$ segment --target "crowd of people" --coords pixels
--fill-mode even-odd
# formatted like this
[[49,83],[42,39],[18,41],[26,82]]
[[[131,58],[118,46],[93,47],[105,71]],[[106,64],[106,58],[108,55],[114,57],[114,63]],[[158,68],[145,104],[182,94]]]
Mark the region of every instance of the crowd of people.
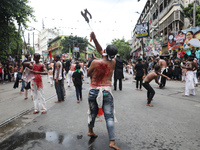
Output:
[[200,77],[199,60],[196,56],[194,48],[189,55],[181,49],[176,52],[170,53],[170,55],[165,57],[160,56],[142,57],[133,58],[129,60],[125,60],[121,58],[116,47],[109,45],[104,51],[98,42],[94,33],[92,31],[91,37],[94,42],[98,52],[102,55],[102,60],[95,57],[94,52],[91,59],[87,61],[82,61],[62,60],[58,54],[54,55],[54,59],[50,62],[40,62],[40,54],[35,53],[33,57],[33,61],[31,61],[31,55],[25,55],[25,61],[13,61],[12,59],[8,59],[4,64],[0,63],[0,82],[14,82],[13,88],[18,88],[21,82],[20,94],[24,93],[24,100],[28,100],[28,91],[29,91],[34,104],[34,110],[33,114],[39,114],[41,105],[41,114],[46,114],[47,110],[46,103],[43,91],[43,83],[41,75],[47,75],[48,81],[52,88],[54,85],[57,96],[57,101],[54,103],[60,103],[65,101],[66,90],[65,87],[65,82],[67,82],[67,86],[70,87],[72,82],[75,88],[77,103],[79,103],[83,100],[82,93],[82,86],[84,78],[90,77],[91,82],[88,97],[88,102],[89,106],[88,111],[88,135],[95,138],[99,135],[95,134],[93,130],[96,117],[104,113],[104,116],[106,121],[108,133],[110,141],[109,146],[114,149],[121,150],[115,145],[114,110],[114,105],[111,87],[112,87],[112,79],[114,78],[113,82],[114,90],[117,91],[117,80],[119,83],[119,90],[122,90],[122,82],[125,78],[124,73],[126,72],[132,75],[136,81],[136,90],[142,91],[143,86],[147,91],[147,106],[153,107],[151,102],[155,94],[155,92],[149,83],[153,80],[163,89],[166,85],[166,79],[185,82],[185,94],[182,96],[189,96],[190,94],[195,95],[194,87],[198,85],[198,78]]

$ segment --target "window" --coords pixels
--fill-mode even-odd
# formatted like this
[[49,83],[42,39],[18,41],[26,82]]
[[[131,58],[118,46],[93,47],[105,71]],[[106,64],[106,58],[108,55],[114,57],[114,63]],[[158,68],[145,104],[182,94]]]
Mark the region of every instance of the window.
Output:
[[162,12],[163,8],[163,2],[160,6],[160,12]]
[[164,8],[166,8],[167,4],[167,0],[164,0]]

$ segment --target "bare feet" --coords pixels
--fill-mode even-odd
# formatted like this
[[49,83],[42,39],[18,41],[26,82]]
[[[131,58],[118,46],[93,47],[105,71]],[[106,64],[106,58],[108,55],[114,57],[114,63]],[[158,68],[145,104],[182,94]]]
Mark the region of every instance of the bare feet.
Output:
[[138,88],[135,89],[138,90]]
[[145,104],[148,106],[153,107],[155,105],[149,104]]
[[32,113],[34,114],[38,114],[40,112],[38,111],[37,110]]
[[82,98],[79,99],[82,101]]
[[47,112],[48,111],[44,110],[43,109],[42,114],[46,114]]
[[53,87],[53,84],[51,84],[51,87]]
[[188,97],[188,95],[181,95],[184,97]]
[[121,150],[118,146],[117,148],[117,144],[116,146],[115,141],[110,141],[109,146],[109,147],[114,149],[117,150]]
[[80,103],[79,99],[77,102],[78,103]]
[[142,91],[142,89],[138,89],[141,91]]
[[55,103],[61,103],[61,101],[55,101]]
[[99,136],[97,134],[88,132],[88,136],[96,138],[97,137]]
[[24,98],[24,100],[27,100],[29,98]]

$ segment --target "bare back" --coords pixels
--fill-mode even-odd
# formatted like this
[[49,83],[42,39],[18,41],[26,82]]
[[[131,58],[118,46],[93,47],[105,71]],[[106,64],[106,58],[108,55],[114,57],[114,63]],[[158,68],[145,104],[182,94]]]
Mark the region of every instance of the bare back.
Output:
[[144,81],[150,83],[154,78],[157,82],[157,78],[158,76],[155,71],[151,71],[145,78]]
[[167,66],[167,64],[165,60],[161,59],[159,61],[159,66],[162,68],[166,68]]
[[116,61],[114,60],[105,60],[99,59],[97,60],[93,60],[93,62],[92,62],[90,67],[88,71],[88,76],[91,76],[92,77],[91,81],[91,85],[96,87],[103,86],[111,86],[112,84],[111,85],[111,80],[113,73],[113,71],[115,67]]

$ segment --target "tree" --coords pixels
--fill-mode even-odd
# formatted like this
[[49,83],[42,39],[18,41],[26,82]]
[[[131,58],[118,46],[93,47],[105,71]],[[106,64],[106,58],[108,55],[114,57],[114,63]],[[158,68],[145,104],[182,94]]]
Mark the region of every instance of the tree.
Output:
[[120,54],[120,57],[127,60],[130,59],[130,53],[131,49],[128,42],[127,41],[126,43],[124,38],[120,39],[116,39],[112,40],[112,44],[118,49],[118,53]]
[[0,50],[0,55],[1,57],[5,57],[8,55],[20,55],[22,52],[22,44],[23,46],[22,37],[22,28],[27,28],[27,22],[31,20],[29,19],[35,19],[34,15],[31,13],[33,13],[33,9],[29,6],[27,5],[29,1],[27,0],[1,0],[0,3]]
[[[184,16],[190,20],[190,23],[192,26],[193,22],[193,3],[192,3],[188,5],[188,7],[183,8]],[[200,24],[200,6],[198,5],[196,5],[196,26],[199,26]]]
[[70,35],[72,36],[65,37],[62,41],[61,40],[63,48],[62,51],[63,53],[67,53],[69,52],[69,48],[70,46],[72,50],[74,48],[72,47],[77,47],[78,45],[79,49],[79,52],[74,52],[74,54],[78,60],[79,56],[80,58],[80,53],[83,53],[85,50],[87,46],[88,40],[85,38],[74,36]]

